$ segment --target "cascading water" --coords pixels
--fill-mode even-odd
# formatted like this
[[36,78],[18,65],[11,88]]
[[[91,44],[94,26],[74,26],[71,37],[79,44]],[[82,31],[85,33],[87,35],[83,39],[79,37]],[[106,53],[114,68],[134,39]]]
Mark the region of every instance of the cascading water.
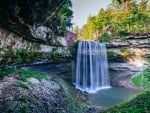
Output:
[[107,88],[111,87],[110,86],[109,77],[108,68],[107,53],[106,48],[106,44],[97,42],[95,41],[87,42],[89,41],[82,41],[84,42],[79,42],[78,47],[77,57],[75,63],[74,80],[75,87],[83,91],[90,92],[88,93],[93,93],[100,89]]

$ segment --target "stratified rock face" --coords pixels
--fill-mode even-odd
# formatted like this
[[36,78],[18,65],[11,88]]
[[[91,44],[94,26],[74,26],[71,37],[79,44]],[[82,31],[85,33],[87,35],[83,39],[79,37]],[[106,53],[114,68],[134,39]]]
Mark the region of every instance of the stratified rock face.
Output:
[[108,53],[110,54],[111,52],[111,55],[108,55],[109,63],[109,69],[111,80],[111,85],[116,86],[120,86],[125,87],[134,88],[136,87],[132,84],[132,80],[131,80],[134,75],[144,70],[147,66],[147,64],[145,60],[145,57],[148,57],[150,54],[150,35],[148,34],[140,36],[126,36],[124,41],[119,38],[116,38],[108,42],[107,43]]
[[[149,56],[150,54],[150,34],[145,34],[147,35],[137,36],[127,36],[126,35],[125,40],[121,40],[120,38],[115,38],[112,40],[108,42],[107,41],[107,45],[108,51],[114,52],[115,54],[113,58],[109,58],[109,60],[117,62],[116,61],[122,62],[125,61],[133,60],[131,58],[131,56],[135,58],[136,57],[142,57]],[[123,54],[125,55],[122,55]]]
[[40,53],[44,52],[45,53],[50,53],[56,48],[57,48],[57,52],[61,54],[62,55],[67,54],[65,55],[70,55],[70,54],[67,48],[67,43],[64,37],[55,37],[55,40],[53,40],[53,43],[58,44],[60,44],[56,47],[57,46],[47,45],[39,43],[26,40],[21,36],[19,36],[12,32],[5,30],[1,28],[0,29],[0,66],[3,60],[5,60],[5,62],[4,64],[7,63],[8,59],[9,59],[14,55],[12,54],[16,54],[16,51],[21,50],[27,50],[34,53],[36,52]]
[[36,41],[41,43],[52,44],[50,45],[55,45],[54,40],[55,35],[52,30],[53,28],[57,29],[57,28],[60,24],[60,20],[57,14],[57,13],[60,8],[65,2],[67,0],[0,0],[0,25],[1,27],[13,32],[17,33],[17,34],[22,36],[27,39],[32,41]]

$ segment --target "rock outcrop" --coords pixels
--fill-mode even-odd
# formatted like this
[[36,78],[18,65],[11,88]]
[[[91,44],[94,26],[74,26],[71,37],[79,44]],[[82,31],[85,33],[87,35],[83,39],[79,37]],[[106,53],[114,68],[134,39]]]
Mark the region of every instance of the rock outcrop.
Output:
[[[33,53],[49,53],[53,51],[53,50],[57,48],[57,52],[61,54],[62,55],[67,54],[65,55],[70,55],[70,54],[67,48],[67,42],[65,38],[63,37],[55,37],[55,41],[54,39],[53,42],[55,45],[56,46],[50,45],[46,45],[41,43],[30,41],[27,40],[22,37],[24,36],[20,36],[12,32],[5,30],[2,28],[0,28],[0,66],[2,62],[2,64],[7,64],[8,62],[15,63],[15,61],[13,61],[11,57],[15,57],[13,55],[17,56],[17,51],[20,51],[25,50],[29,51]],[[37,55],[33,57],[38,57],[38,55]]]
[[131,79],[132,79],[133,75],[135,75],[140,72],[144,70],[147,66],[147,65],[140,66],[140,67],[133,65],[129,63],[119,63],[115,62],[117,63],[110,63],[109,66],[110,77],[111,85],[116,86],[124,87],[129,88],[138,88],[134,86]]
[[57,44],[54,42],[55,38],[55,31],[52,31],[58,29],[58,26],[60,26],[60,18],[58,15],[58,10],[65,4],[66,0],[41,0],[12,0],[1,0],[0,3],[0,27],[1,27],[9,31],[13,32],[26,39],[31,41],[43,43],[53,45]]
[[129,49],[130,52],[132,53],[132,52],[136,55],[138,55],[138,52],[142,51],[143,55],[142,53],[143,57],[145,55],[149,55],[150,53],[150,34],[146,34],[148,35],[136,36],[137,35],[133,36],[127,36],[122,40],[119,38],[115,38],[112,40],[108,42],[107,41],[107,45],[108,51],[112,51],[116,53],[116,54],[120,54],[121,50],[122,49],[126,48]]
[[146,34],[148,35],[138,36],[126,36],[124,40],[119,39],[121,38],[116,38],[109,42],[107,42],[108,53],[109,65],[111,81],[111,84],[114,86],[118,86],[134,88],[136,87],[133,85],[131,80],[133,75],[134,75],[144,70],[147,66],[147,64],[145,60],[145,57],[148,57],[150,54],[150,34]]

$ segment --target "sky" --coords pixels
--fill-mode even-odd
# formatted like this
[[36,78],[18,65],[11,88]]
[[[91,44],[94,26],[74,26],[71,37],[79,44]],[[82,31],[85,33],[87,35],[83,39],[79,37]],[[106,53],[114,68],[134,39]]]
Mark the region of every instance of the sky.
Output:
[[80,28],[85,24],[86,24],[88,16],[90,15],[92,16],[97,15],[100,9],[102,8],[106,9],[111,2],[113,0],[71,0],[73,4],[73,5],[72,9],[74,13],[73,15],[73,19],[72,21],[74,25],[72,26],[79,26]]

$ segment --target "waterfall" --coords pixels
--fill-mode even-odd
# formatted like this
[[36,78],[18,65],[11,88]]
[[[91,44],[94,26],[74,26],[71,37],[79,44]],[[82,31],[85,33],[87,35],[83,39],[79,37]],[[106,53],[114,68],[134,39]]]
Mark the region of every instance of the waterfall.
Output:
[[93,93],[100,89],[106,88],[110,87],[109,77],[108,66],[107,55],[106,44],[97,42],[95,41],[82,41],[84,42],[79,42],[78,47],[77,57],[74,64],[75,65],[74,68],[74,83],[75,87],[83,91],[90,92],[88,93]]

